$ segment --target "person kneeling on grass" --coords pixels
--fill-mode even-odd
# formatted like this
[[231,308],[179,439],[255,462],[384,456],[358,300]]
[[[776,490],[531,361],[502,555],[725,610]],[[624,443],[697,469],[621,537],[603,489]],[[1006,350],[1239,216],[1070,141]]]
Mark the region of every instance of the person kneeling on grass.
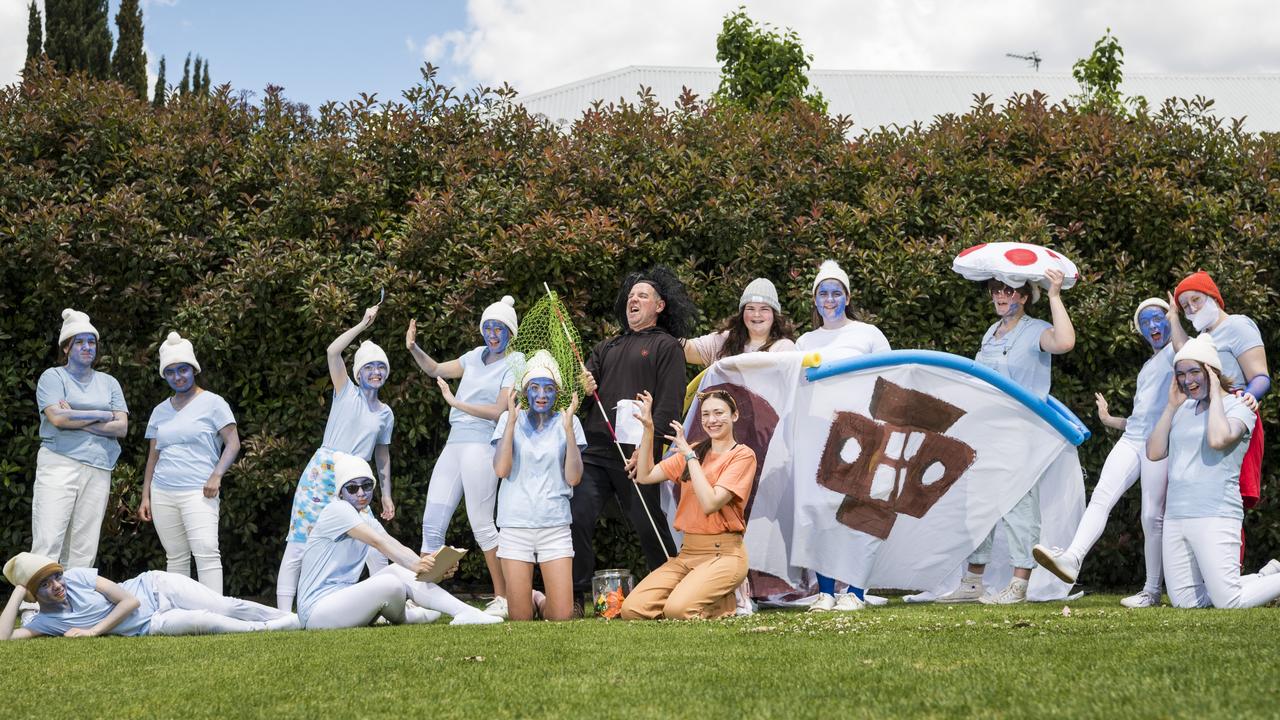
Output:
[[[562,383],[559,365],[547,350],[539,350],[529,361],[520,383],[528,404],[528,411],[520,411],[514,393],[508,396],[508,408],[499,419],[494,433],[494,472],[504,480],[499,489],[497,525],[499,529],[498,553],[507,585],[510,620],[531,620],[536,610],[547,620],[567,620],[573,615],[573,551],[570,499],[583,474],[582,450],[587,444],[582,426],[575,416],[579,400],[575,392],[563,412],[555,411]],[[532,592],[533,564],[540,565],[546,595]]]
[[[334,453],[334,474],[339,496],[321,511],[309,536],[303,553],[298,608],[303,627],[307,629],[333,629],[365,626],[380,617],[393,624],[417,624],[434,622],[442,613],[454,616],[451,625],[502,623],[502,618],[486,614],[455,598],[436,584],[418,581],[417,576],[434,568],[435,553],[419,555],[390,536],[372,514],[363,512],[370,502],[375,484],[373,471],[366,460],[346,453]],[[377,551],[393,562],[363,581],[359,579],[371,553]],[[406,605],[411,598],[418,607]]]
[[[296,615],[256,603],[223,596],[185,575],[160,571],[150,571],[119,584],[102,577],[92,568],[75,568],[68,570],[51,558],[24,552],[13,557],[4,566],[4,575],[16,588],[0,616],[0,640],[18,640],[45,637],[90,637],[108,634],[126,636],[151,635],[186,635],[298,629],[300,625]],[[23,600],[39,604],[39,611],[19,628],[13,628]]]
[[623,603],[621,616],[627,620],[668,618],[673,619],[717,618],[734,614],[734,592],[746,576],[749,564],[743,543],[746,502],[750,496],[757,462],[751,447],[736,442],[732,428],[738,416],[735,400],[726,390],[715,390],[699,395],[701,425],[709,437],[691,448],[684,435],[683,427],[677,420],[670,423],[674,435],[666,436],[675,452],[655,466],[651,459],[655,433],[651,412],[653,399],[647,392],[636,396],[642,406],[635,415],[646,428],[637,455],[636,482],[651,484],[667,481],[678,483],[679,495],[674,526],[685,534],[680,553],[644,578]]

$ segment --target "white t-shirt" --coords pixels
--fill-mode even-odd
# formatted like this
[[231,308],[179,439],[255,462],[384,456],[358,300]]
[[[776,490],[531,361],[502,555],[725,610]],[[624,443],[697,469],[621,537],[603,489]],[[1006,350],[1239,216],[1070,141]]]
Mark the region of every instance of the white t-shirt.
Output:
[[341,391],[334,393],[322,443],[323,447],[357,456],[367,461],[371,459],[376,445],[389,445],[394,427],[394,416],[390,406],[380,402],[377,410],[371,410],[357,383],[349,377]]
[[364,523],[380,533],[386,532],[371,512],[360,513],[349,502],[336,497],[321,512],[308,538],[303,556],[298,591],[298,613],[304,627],[311,611],[320,599],[333,592],[358,583],[368,555],[372,547],[347,535],[348,531]]
[[1123,437],[1143,444],[1163,412],[1168,401],[1168,392],[1172,381],[1174,353],[1172,343],[1168,343],[1160,352],[1156,353],[1145,362],[1138,375],[1132,411],[1126,422]]
[[73,409],[129,412],[119,382],[110,375],[94,370],[86,383],[81,383],[62,366],[46,369],[39,378],[37,386],[37,407],[40,414],[40,436],[43,447],[92,467],[113,470],[121,451],[119,439],[94,434],[82,429],[62,430],[53,425],[44,413],[45,409],[65,400]]
[[[562,416],[558,413],[542,431],[535,431],[528,419],[529,412],[517,411],[518,420],[513,436],[513,462],[510,476],[502,480],[499,488],[497,522],[499,528],[546,528],[571,524],[570,499],[574,491],[565,480],[563,459],[567,448],[567,439]],[[509,413],[504,412],[498,420],[492,437],[495,447],[505,433]],[[581,424],[575,415],[572,421],[575,442],[581,451],[587,444]]]
[[[488,364],[484,362],[485,347],[481,346],[466,353],[459,358],[463,373],[455,394],[456,398],[464,403],[487,405],[495,404],[501,389],[513,387],[515,381],[511,371],[509,358],[503,357]],[[457,408],[451,408],[449,415],[451,429],[446,443],[461,442],[489,443],[492,437],[495,421],[471,415]]]
[[152,487],[170,491],[194,490],[203,487],[215,468],[224,447],[220,432],[223,428],[236,422],[228,403],[216,393],[203,391],[180,410],[175,409],[170,399],[164,400],[154,408],[145,431],[145,438],[156,440],[158,457],[152,480]]
[[[701,336],[685,341],[693,346],[700,357],[703,365],[710,365],[716,361],[727,339],[728,331],[722,331]],[[781,338],[768,347],[768,352],[774,352],[791,351],[796,349],[796,345],[792,340]],[[748,341],[744,348],[743,353],[759,351],[762,345]]]
[[803,334],[796,342],[796,349],[803,351],[821,351],[824,363],[834,359],[890,351],[891,347],[886,337],[876,326],[858,321],[852,321],[838,329],[819,328]]
[[1180,519],[1207,517],[1243,519],[1243,509],[1239,485],[1241,466],[1248,448],[1250,436],[1256,417],[1237,397],[1229,395],[1223,398],[1223,409],[1228,421],[1237,420],[1244,425],[1245,431],[1235,444],[1225,450],[1214,450],[1207,442],[1207,424],[1209,413],[1207,409],[1197,415],[1195,411],[1196,401],[1189,399],[1175,412],[1168,442],[1168,483],[1165,518]]
[[993,336],[1000,323],[993,324],[984,335],[980,349],[974,358],[978,363],[990,368],[1020,385],[1039,397],[1047,397],[1051,388],[1051,376],[1052,354],[1040,348],[1040,338],[1045,330],[1054,327],[1046,321],[1024,315],[1013,328],[998,339]]
[[[93,568],[72,568],[65,571],[63,576],[66,588],[67,606],[66,611],[49,613],[41,611],[23,625],[27,629],[46,636],[61,637],[70,629],[89,629],[105,619],[117,606],[95,589],[99,573]],[[150,573],[144,573],[135,578],[119,584],[139,600],[140,606],[107,633],[122,636],[136,636],[149,634],[151,617],[157,610],[154,600],[154,591],[150,585]]]
[[1244,378],[1238,357],[1247,351],[1264,344],[1257,324],[1249,317],[1242,315],[1229,315],[1220,325],[1209,332],[1218,350],[1224,377],[1230,380],[1237,389],[1243,389],[1249,378]]

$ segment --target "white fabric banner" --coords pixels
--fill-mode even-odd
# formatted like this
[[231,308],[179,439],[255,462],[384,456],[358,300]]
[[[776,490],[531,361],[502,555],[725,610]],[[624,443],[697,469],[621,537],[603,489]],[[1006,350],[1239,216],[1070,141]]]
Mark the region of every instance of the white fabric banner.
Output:
[[[728,385],[739,403],[741,415],[734,434],[757,452],[760,472],[745,538],[751,568],[800,585],[805,568],[863,587],[927,591],[918,600],[954,588],[966,559],[1012,506],[1039,481],[1043,544],[1067,546],[1084,510],[1083,482],[1075,447],[1026,405],[985,381],[960,370],[912,363],[857,370],[811,382],[803,374],[801,353],[751,353],[723,359],[708,369],[699,390]],[[1002,532],[997,528],[996,542],[985,578],[991,588],[1007,583],[1012,571]],[[1071,588],[1038,567],[1031,576],[1030,599],[1064,598]],[[691,437],[701,436],[695,400],[685,421]]]

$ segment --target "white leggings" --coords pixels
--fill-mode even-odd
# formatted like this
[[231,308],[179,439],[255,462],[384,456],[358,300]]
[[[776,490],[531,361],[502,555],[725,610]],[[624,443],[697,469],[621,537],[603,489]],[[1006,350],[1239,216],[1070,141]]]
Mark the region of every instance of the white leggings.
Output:
[[[284,611],[292,611],[301,571],[301,564],[307,543],[287,542],[278,572],[277,583],[277,609]],[[371,577],[389,565],[388,560],[376,550],[371,548],[366,561],[366,566]]]
[[1112,449],[1103,466],[1097,483],[1071,544],[1066,552],[1080,564],[1103,532],[1109,514],[1120,498],[1141,477],[1141,523],[1143,528],[1146,571],[1144,591],[1155,596],[1160,595],[1162,562],[1162,529],[1167,482],[1166,469],[1167,460],[1153,461],[1147,459],[1144,443],[1127,438],[1121,438]]
[[151,491],[151,502],[154,524],[162,545],[166,551],[168,572],[190,576],[191,559],[194,555],[199,581],[219,595],[223,589],[223,573],[218,542],[219,498],[205,498],[202,489],[171,491],[153,487]]
[[1181,608],[1203,607],[1230,608],[1247,608],[1263,605],[1280,596],[1280,573],[1266,576],[1240,575],[1241,521],[1233,518],[1207,517],[1186,519],[1165,518],[1163,537],[1164,572],[1169,596],[1173,606]]
[[315,603],[304,626],[308,629],[334,629],[366,626],[380,615],[393,624],[413,624],[431,622],[437,617],[406,607],[406,600],[412,599],[420,608],[454,616],[468,612],[478,612],[435,584],[417,581],[412,571],[393,564],[367,579],[328,594]]
[[299,629],[296,615],[253,602],[223,596],[187,576],[167,572],[153,571],[145,574],[152,590],[158,609],[151,617],[149,635],[183,635],[248,632],[277,629]]
[[447,443],[435,463],[429,483],[422,524],[422,552],[435,552],[444,545],[446,531],[460,500],[465,497],[467,515],[474,538],[482,551],[492,550],[498,546],[498,533],[494,518],[497,495],[498,479],[493,469],[494,449],[490,444],[474,442]]

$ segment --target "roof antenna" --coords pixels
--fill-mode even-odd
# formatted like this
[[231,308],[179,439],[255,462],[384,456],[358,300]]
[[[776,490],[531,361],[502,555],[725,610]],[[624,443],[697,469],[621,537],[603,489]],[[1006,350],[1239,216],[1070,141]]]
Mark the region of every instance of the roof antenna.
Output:
[[1033,67],[1037,73],[1042,60],[1038,52],[1034,50],[1025,55],[1013,53],[1006,53],[1005,56],[1011,58],[1023,60]]

